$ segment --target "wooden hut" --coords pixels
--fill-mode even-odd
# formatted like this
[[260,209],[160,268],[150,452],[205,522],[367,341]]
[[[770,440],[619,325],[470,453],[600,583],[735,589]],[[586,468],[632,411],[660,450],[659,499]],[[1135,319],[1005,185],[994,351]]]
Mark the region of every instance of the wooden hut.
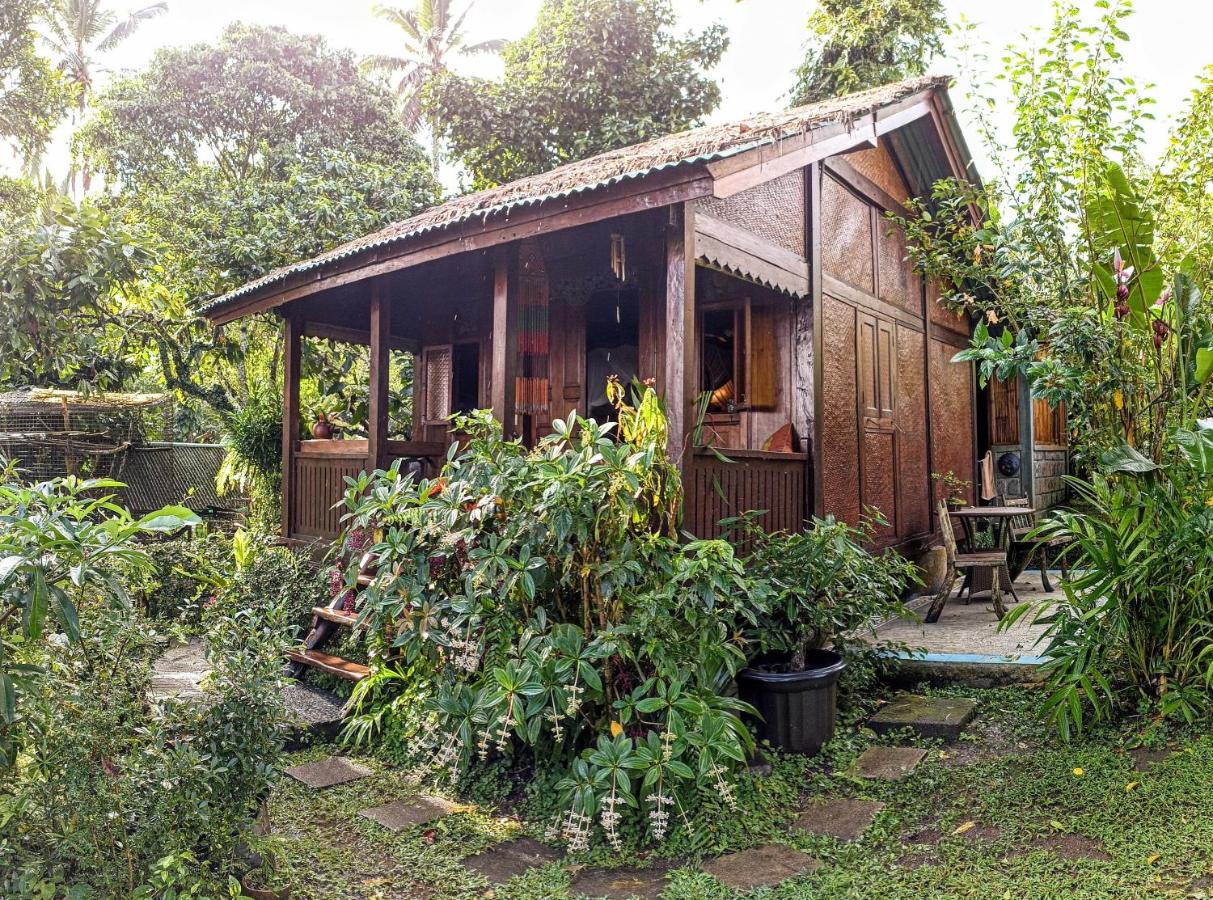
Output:
[[[691,130],[604,154],[446,203],[317,257],[285,267],[205,304],[204,313],[217,325],[273,310],[286,323],[282,532],[295,540],[334,536],[344,477],[406,457],[433,471],[449,446],[448,415],[459,410],[489,407],[510,434],[533,440],[570,411],[603,417],[606,375],[651,377],[665,398],[686,484],[685,528],[699,536],[714,535],[719,517],[765,508],[769,527],[797,528],[814,512],[856,521],[865,505],[879,508],[889,522],[879,541],[915,552],[931,537],[932,472],[950,472],[972,482],[975,468],[975,390],[972,369],[949,361],[968,340],[969,322],[947,312],[905,261],[904,236],[882,217],[944,177],[969,178],[971,163],[951,109],[944,78],[920,78],[774,114]],[[311,440],[299,407],[300,343],[309,336],[369,345],[369,418],[365,440]],[[399,353],[413,354],[413,421],[389,423],[387,391]],[[695,399],[706,391],[711,397],[703,431],[733,462],[688,445],[696,424]]]

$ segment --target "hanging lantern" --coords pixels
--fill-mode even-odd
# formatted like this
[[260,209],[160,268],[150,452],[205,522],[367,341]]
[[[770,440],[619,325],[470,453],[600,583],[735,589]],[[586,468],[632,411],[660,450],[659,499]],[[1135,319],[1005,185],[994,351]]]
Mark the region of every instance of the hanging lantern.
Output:
[[614,232],[611,236],[611,268],[616,278],[622,282],[627,280],[626,255],[626,247],[623,235]]

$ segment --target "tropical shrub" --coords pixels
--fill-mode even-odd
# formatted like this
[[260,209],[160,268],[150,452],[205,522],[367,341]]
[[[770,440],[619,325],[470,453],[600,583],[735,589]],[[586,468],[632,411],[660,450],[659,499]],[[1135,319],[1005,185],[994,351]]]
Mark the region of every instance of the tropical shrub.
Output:
[[856,528],[831,516],[815,520],[802,532],[769,534],[753,528],[754,549],[745,562],[747,570],[765,579],[771,592],[769,603],[760,613],[750,644],[761,651],[786,655],[788,671],[803,671],[806,650],[832,645],[840,651],[885,619],[905,611],[900,601],[908,587],[918,581],[915,566],[890,548],[875,554],[864,548],[872,543],[876,522],[866,519]]
[[[565,813],[558,829],[574,849],[586,848],[597,821],[611,846],[620,847],[625,831],[661,840],[669,833],[673,808],[693,802],[699,791],[732,796],[732,773],[745,762],[753,740],[738,716],[747,707],[724,693],[745,658],[740,631],[754,626],[763,598],[751,587],[730,544],[718,540],[679,542],[677,532],[681,487],[678,472],[666,456],[667,426],[656,394],[646,388],[633,407],[624,402],[620,385],[611,385],[620,423],[603,425],[571,415],[531,449],[502,439],[500,427],[484,412],[457,421],[468,442],[451,452],[440,478],[417,483],[394,468],[350,480],[346,520],[350,528],[366,532],[375,562],[373,583],[360,595],[359,615],[379,637],[379,672],[403,671],[422,708],[416,743],[426,749],[426,765],[440,777],[458,778],[476,757],[532,755],[542,772],[556,780]],[[353,735],[364,740],[386,723],[381,711],[388,679],[381,675],[363,682],[363,716],[356,718]]]
[[150,703],[151,664],[164,643],[132,599],[133,587],[152,570],[151,546],[140,539],[198,524],[190,511],[171,507],[137,520],[113,501],[111,481],[64,478],[30,486],[16,481],[9,468],[0,483],[0,768],[0,893],[4,896],[127,896],[170,878],[183,895],[201,885],[209,897],[227,888],[239,843],[273,777],[281,745],[282,613],[272,608],[258,619],[249,613],[211,617],[208,624],[210,675],[202,701]]

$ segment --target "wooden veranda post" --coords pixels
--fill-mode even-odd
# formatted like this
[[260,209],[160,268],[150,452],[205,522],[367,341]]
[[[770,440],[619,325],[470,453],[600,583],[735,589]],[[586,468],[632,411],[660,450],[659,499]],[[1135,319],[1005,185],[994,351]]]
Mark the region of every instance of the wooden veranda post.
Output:
[[693,425],[693,408],[696,390],[696,333],[694,208],[688,203],[671,206],[666,238],[665,326],[666,342],[664,386],[669,428],[669,454],[681,467],[684,461],[682,457],[688,435]]
[[504,436],[507,440],[515,436],[515,384],[517,353],[518,304],[516,295],[515,261],[517,257],[517,245],[508,245],[497,249],[494,258],[494,286],[491,373],[491,404],[494,417],[501,422]]
[[284,387],[282,430],[282,536],[289,538],[292,532],[294,498],[294,481],[293,466],[294,444],[297,435],[299,416],[299,390],[301,359],[301,340],[302,324],[291,312],[284,315],[283,383]]
[[371,471],[379,467],[384,461],[384,451],[389,431],[388,408],[390,365],[390,302],[382,278],[371,281],[369,340],[369,381],[367,470]]

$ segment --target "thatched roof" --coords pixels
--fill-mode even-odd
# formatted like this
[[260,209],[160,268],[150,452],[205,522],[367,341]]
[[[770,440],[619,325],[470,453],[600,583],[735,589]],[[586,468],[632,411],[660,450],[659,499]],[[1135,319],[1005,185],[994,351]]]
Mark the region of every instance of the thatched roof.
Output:
[[603,188],[681,166],[699,165],[723,159],[763,146],[772,145],[836,123],[847,123],[930,88],[947,86],[947,77],[925,76],[775,113],[759,113],[738,121],[688,130],[566,164],[542,174],[525,177],[498,187],[454,198],[411,218],[342,245],[309,260],[283,267],[203,304],[202,312],[211,312],[229,302],[297,274],[337,260],[471,220]]

